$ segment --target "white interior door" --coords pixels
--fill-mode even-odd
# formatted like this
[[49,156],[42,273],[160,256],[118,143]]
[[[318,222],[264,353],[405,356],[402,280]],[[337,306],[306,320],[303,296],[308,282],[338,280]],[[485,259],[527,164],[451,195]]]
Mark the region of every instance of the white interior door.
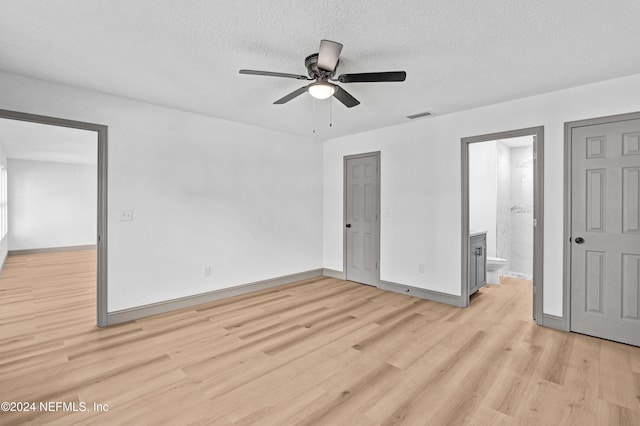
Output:
[[640,346],[640,119],[573,128],[571,136],[572,169],[571,212],[571,330],[607,339]]
[[346,157],[345,162],[345,236],[346,244],[345,269],[346,279],[352,281],[375,286],[379,285],[379,188],[379,153],[360,156]]

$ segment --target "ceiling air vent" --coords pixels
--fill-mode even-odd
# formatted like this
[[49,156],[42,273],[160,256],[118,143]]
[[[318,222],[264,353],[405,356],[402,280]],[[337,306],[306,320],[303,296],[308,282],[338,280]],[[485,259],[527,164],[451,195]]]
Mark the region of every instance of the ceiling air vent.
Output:
[[414,119],[431,116],[434,115],[432,114],[434,113],[426,111],[428,112],[424,112],[412,115],[407,116],[408,119]]

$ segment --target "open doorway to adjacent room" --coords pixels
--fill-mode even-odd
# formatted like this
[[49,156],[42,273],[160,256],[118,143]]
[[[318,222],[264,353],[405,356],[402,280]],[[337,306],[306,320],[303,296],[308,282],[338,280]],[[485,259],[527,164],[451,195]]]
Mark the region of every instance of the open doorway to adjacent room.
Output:
[[[7,175],[6,200],[1,206],[7,221],[7,234],[0,243],[0,254],[5,261],[23,264],[31,286],[38,285],[32,290],[41,294],[51,291],[68,291],[70,296],[87,305],[90,313],[96,305],[98,326],[107,325],[106,260],[106,126],[10,111],[0,110],[0,162]],[[90,285],[80,290],[68,286],[79,280],[83,280]]]

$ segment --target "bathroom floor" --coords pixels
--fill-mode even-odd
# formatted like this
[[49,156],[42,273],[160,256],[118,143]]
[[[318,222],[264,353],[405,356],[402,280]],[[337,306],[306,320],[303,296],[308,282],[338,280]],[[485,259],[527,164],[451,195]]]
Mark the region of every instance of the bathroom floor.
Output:
[[511,285],[527,285],[531,286],[532,284],[532,280],[522,278],[506,276],[500,276],[500,284]]

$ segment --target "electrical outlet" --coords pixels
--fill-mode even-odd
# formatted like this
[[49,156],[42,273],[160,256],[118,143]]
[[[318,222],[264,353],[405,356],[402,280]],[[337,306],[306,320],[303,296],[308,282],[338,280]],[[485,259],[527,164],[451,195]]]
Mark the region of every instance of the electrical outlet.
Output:
[[425,265],[423,264],[419,264],[419,273],[424,274],[425,270]]
[[211,266],[205,266],[203,270],[203,273],[204,277],[210,277],[212,272],[212,270]]
[[132,209],[128,209],[126,210],[121,210],[119,216],[119,220],[122,221],[132,221],[133,219],[133,213]]

